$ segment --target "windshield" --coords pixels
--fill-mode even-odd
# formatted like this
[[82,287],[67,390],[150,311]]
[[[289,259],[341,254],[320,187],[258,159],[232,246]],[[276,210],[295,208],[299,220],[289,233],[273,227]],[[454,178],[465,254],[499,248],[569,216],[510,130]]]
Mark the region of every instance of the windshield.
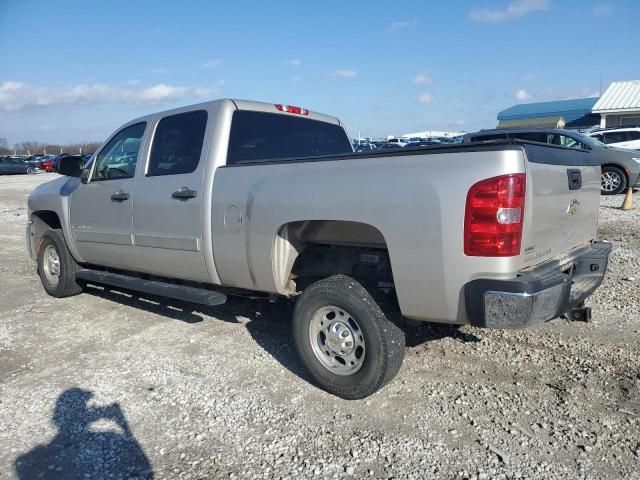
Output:
[[587,135],[585,135],[581,133],[575,132],[576,133],[571,133],[575,136],[581,141],[587,145],[591,147],[595,147],[610,148],[605,144],[599,141],[594,138]]

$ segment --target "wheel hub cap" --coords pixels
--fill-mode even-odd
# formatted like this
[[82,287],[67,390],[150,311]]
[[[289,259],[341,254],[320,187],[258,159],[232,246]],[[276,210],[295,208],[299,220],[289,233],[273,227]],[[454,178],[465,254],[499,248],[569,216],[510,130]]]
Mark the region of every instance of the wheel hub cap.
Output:
[[326,306],[317,310],[310,323],[309,336],[313,352],[322,365],[333,373],[344,376],[356,373],[363,366],[365,355],[365,342],[364,335],[357,321],[348,311],[336,306]]
[[58,285],[59,281],[60,271],[60,259],[58,253],[56,249],[53,245],[48,245],[45,250],[43,256],[43,267],[46,278],[50,285],[54,287]]
[[601,188],[605,191],[609,192],[610,191],[615,191],[619,187],[621,183],[621,179],[619,175],[613,172],[606,172],[601,175],[602,186]]

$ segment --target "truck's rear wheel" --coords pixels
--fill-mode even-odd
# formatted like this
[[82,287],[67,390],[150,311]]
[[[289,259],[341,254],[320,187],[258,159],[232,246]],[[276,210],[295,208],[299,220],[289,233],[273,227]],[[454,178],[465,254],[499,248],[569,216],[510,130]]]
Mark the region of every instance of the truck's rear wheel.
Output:
[[405,349],[404,332],[388,319],[378,304],[371,295],[360,283],[345,275],[337,275],[319,281],[309,286],[297,300],[294,312],[293,331],[295,347],[302,362],[320,388],[345,399],[359,399],[371,395],[393,379],[401,367]]
[[75,276],[78,266],[68,249],[63,234],[61,230],[48,230],[42,237],[38,253],[38,272],[45,291],[50,295],[54,297],[61,298],[76,295],[82,292],[82,287],[76,280]]
[[627,183],[627,179],[625,174],[622,169],[614,166],[603,166],[601,173],[601,194],[606,195],[613,195],[621,193],[626,189]]

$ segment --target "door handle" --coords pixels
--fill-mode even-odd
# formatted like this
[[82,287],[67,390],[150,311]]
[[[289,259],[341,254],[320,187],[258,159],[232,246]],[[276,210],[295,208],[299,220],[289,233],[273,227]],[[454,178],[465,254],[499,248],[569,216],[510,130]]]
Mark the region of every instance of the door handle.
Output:
[[172,198],[178,199],[181,200],[187,200],[191,198],[195,198],[197,196],[197,192],[193,190],[191,190],[187,187],[183,186],[178,190],[172,193]]
[[119,202],[124,201],[129,199],[129,195],[128,193],[121,190],[117,190],[114,194],[111,195],[111,200]]

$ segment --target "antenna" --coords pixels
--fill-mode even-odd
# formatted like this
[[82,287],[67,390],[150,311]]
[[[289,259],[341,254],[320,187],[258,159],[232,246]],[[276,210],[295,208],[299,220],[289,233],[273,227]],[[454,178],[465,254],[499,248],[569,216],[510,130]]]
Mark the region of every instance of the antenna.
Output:
[[602,96],[602,92],[603,78],[602,74],[601,73],[600,84],[600,97]]

